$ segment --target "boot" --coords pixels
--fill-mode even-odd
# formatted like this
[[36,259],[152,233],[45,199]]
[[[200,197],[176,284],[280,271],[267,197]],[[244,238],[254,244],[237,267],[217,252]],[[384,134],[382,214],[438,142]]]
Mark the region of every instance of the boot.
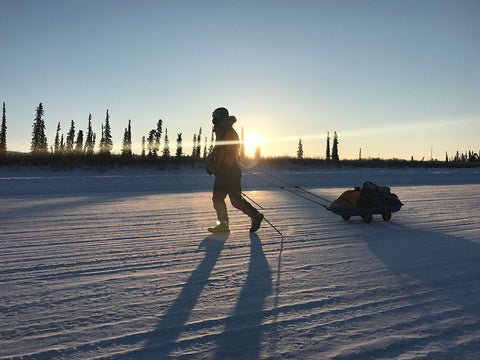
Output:
[[250,230],[251,234],[252,233],[256,232],[259,228],[264,218],[264,216],[262,213],[258,212],[253,218],[252,216],[252,222]]
[[230,233],[228,232],[230,232],[228,224],[228,221],[218,221],[217,219],[217,225],[214,227],[212,227],[208,228],[208,231],[214,234]]

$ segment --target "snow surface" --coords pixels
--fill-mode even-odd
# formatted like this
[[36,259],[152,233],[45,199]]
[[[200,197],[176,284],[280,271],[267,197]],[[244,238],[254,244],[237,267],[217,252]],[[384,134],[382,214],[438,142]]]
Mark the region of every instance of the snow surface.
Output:
[[50,172],[33,169],[0,169],[0,358],[38,359],[480,359],[480,175],[478,169],[268,169],[275,174],[332,201],[344,190],[368,181],[390,186],[406,206],[386,223],[377,215],[369,225],[354,217],[348,223],[319,206],[246,173],[243,180],[245,193],[263,206],[266,217],[284,234],[283,238],[264,222],[257,234],[248,234],[249,219],[228,204],[232,231],[229,236],[209,236],[205,229],[215,222],[210,190],[213,180],[200,169],[183,169],[175,171],[127,170]]

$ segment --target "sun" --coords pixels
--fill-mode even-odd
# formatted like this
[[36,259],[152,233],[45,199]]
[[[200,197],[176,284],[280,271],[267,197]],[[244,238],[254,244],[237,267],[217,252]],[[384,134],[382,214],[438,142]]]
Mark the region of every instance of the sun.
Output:
[[259,145],[261,145],[262,141],[259,133],[257,132],[252,132],[247,135],[244,141],[245,149],[246,154],[249,155],[253,156],[255,153],[255,151]]

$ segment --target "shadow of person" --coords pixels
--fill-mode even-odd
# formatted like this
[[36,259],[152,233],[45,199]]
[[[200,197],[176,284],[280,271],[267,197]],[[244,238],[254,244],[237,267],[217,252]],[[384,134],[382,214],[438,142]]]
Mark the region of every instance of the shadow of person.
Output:
[[178,296],[163,316],[154,330],[148,334],[143,348],[139,350],[126,354],[124,358],[133,359],[163,359],[168,358],[169,354],[175,349],[175,342],[183,331],[192,310],[197,302],[200,295],[206,284],[228,237],[228,235],[212,235],[205,238],[198,247],[206,252],[204,257],[196,269],[191,274]]
[[250,250],[250,261],[246,281],[240,293],[236,306],[232,315],[225,320],[225,328],[223,333],[219,337],[217,343],[216,359],[258,359],[260,355],[261,345],[261,325],[263,317],[263,310],[266,299],[271,293],[272,289],[272,274],[265,256],[260,239],[256,233],[250,234],[251,247]]
[[[359,230],[363,238],[371,250],[394,274],[398,275],[399,282],[404,283],[406,290],[411,290],[410,301],[418,303],[425,312],[429,313],[429,307],[421,301],[422,295],[415,292],[416,286],[412,282],[428,287],[431,295],[453,305],[455,311],[447,316],[473,319],[468,326],[464,325],[455,335],[472,330],[478,331],[480,322],[480,267],[478,263],[480,256],[480,244],[456,236],[435,232],[415,229],[397,224],[389,224],[385,232],[373,234],[367,227]],[[466,345],[461,351],[468,353],[473,350],[480,351],[480,343]],[[436,315],[438,320],[441,321],[440,315]],[[458,348],[451,351],[459,351]]]

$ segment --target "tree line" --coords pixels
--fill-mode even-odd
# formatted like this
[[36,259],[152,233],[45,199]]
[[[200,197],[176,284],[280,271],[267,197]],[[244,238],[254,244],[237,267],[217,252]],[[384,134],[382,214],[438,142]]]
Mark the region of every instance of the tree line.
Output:
[[[32,127],[30,153],[34,157],[39,158],[51,155],[58,159],[64,157],[86,158],[91,160],[95,158],[102,159],[105,163],[107,159],[114,160],[118,157],[124,161],[128,160],[132,161],[139,157],[145,161],[153,162],[161,158],[165,160],[173,158],[177,159],[187,158],[197,160],[207,156],[213,151],[214,135],[212,130],[209,147],[207,149],[207,137],[205,137],[202,155],[202,129],[200,128],[198,135],[194,133],[192,151],[191,155],[184,154],[182,133],[177,133],[176,149],[173,155],[170,149],[170,142],[167,128],[163,129],[163,122],[160,118],[156,123],[156,127],[149,131],[147,135],[142,137],[142,149],[140,155],[134,154],[132,148],[132,124],[130,118],[125,129],[122,142],[121,152],[119,156],[112,153],[113,143],[110,121],[109,109],[106,110],[105,120],[101,125],[101,136],[99,142],[92,126],[92,114],[88,116],[87,130],[77,130],[75,121],[71,120],[68,130],[64,135],[60,121],[57,125],[55,137],[53,143],[49,146],[45,128],[46,128],[44,119],[45,111],[41,102],[36,109]],[[6,106],[3,102],[2,124],[0,130],[0,156],[6,157],[7,153],[7,127]]]
[[[477,153],[473,151],[468,151],[464,153],[457,151],[454,157],[450,157],[446,151],[445,158],[445,163],[471,163],[480,162],[480,151]],[[333,137],[333,143],[330,148],[330,133],[327,133],[326,144],[326,153],[325,160],[328,162],[332,162],[336,163],[340,161],[338,149],[338,144],[339,144],[337,132],[335,130]],[[303,145],[301,137],[298,142],[297,155],[297,160],[304,160],[303,153]],[[355,161],[362,161],[361,150],[360,148],[358,160],[352,160]],[[371,159],[373,163],[378,163],[381,159]],[[438,160],[431,158],[429,162],[439,162]],[[396,162],[404,162],[397,159],[390,159]],[[418,161],[422,163],[425,161],[425,157]],[[410,162],[414,162],[415,161],[412,155]]]
[[[110,122],[110,116],[107,108],[105,118],[101,126],[101,133],[100,140],[97,146],[97,137],[92,128],[92,114],[88,116],[87,131],[77,130],[75,123],[72,119],[67,133],[63,135],[60,121],[57,125],[56,132],[53,144],[49,147],[45,131],[44,110],[43,104],[41,102],[36,109],[33,123],[30,152],[33,157],[43,157],[54,154],[56,159],[66,157],[68,162],[73,157],[77,160],[85,158],[87,163],[94,163],[96,159],[102,162],[115,162],[118,158],[125,163],[139,161],[154,163],[160,159],[164,162],[169,161],[195,161],[206,157],[212,152],[214,144],[214,133],[212,128],[209,145],[207,136],[203,137],[202,128],[193,136],[192,151],[190,155],[184,153],[182,133],[178,133],[175,145],[176,149],[173,154],[170,150],[170,143],[167,128],[163,129],[163,122],[160,118],[156,123],[156,127],[149,131],[147,135],[142,137],[142,146],[140,155],[132,153],[132,127],[130,118],[124,132],[120,155],[112,155],[113,143]],[[327,132],[325,158],[327,162],[338,163],[340,160],[338,147],[339,143],[337,132],[335,131],[332,139]],[[455,163],[480,162],[479,153],[471,151],[461,153],[457,151],[455,157],[450,157],[446,154],[445,163]],[[0,157],[5,158],[7,154],[7,119],[5,102],[3,102],[2,120],[0,128]],[[305,160],[302,139],[299,139],[297,151],[297,160]],[[245,157],[244,136],[242,127],[240,153],[241,157]],[[260,145],[256,148],[254,157],[257,161],[261,159]],[[361,160],[361,148],[358,160]]]
[[[58,122],[55,138],[53,145],[49,148],[45,133],[44,110],[41,102],[36,110],[35,120],[34,118],[31,145],[31,154],[44,154],[49,153],[57,155],[67,154],[71,154],[91,156],[95,154],[106,156],[112,155],[113,141],[111,130],[109,110],[107,109],[104,123],[101,124],[101,136],[98,146],[98,151],[95,151],[97,136],[93,131],[92,126],[92,115],[89,113],[86,135],[82,129],[77,131],[75,121],[71,120],[69,129],[65,136],[61,132],[61,126]],[[159,154],[163,131],[163,122],[160,118],[157,123],[156,127],[149,132],[147,137],[142,136],[142,156],[150,158],[157,158]],[[134,156],[132,149],[132,128],[131,121],[129,118],[127,127],[125,129],[122,143],[121,156],[125,158]],[[162,152],[163,157],[170,157],[170,148],[168,135],[168,131],[166,128],[163,139],[164,145]],[[182,143],[182,135],[180,132],[177,139],[177,149],[176,156],[183,156]]]

